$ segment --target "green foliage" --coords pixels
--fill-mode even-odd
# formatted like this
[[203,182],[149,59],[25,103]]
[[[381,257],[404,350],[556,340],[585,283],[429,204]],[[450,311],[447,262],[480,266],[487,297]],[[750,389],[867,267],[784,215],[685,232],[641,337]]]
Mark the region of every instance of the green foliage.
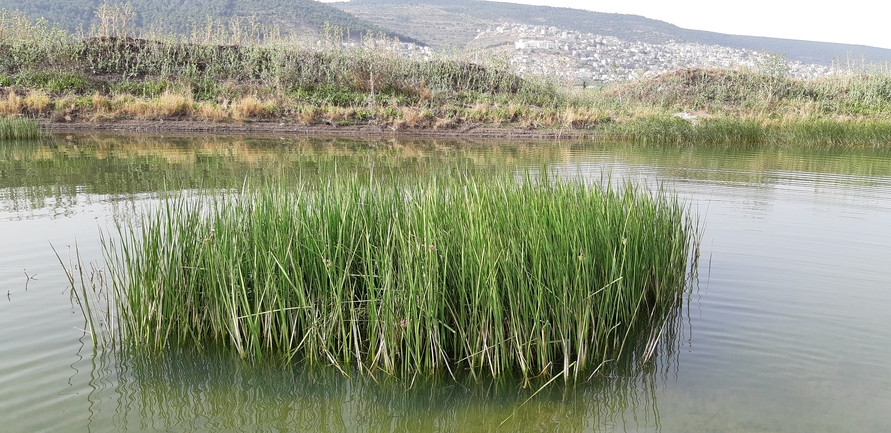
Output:
[[67,42],[67,32],[51,25],[44,19],[32,20],[22,13],[3,9],[0,12],[0,72],[16,73],[20,68],[39,65],[43,67],[51,66],[55,63],[53,57],[59,55],[59,46]]
[[35,121],[30,119],[20,119],[0,117],[0,140],[31,140],[40,138],[44,135]]
[[727,144],[746,145],[762,144],[766,138],[765,129],[756,121],[749,119],[721,118],[715,119],[703,119],[695,123],[676,116],[643,116],[621,124],[612,124],[605,128],[605,134],[613,134],[624,139],[628,139],[643,143],[656,144],[695,145],[723,145]]
[[830,119],[810,118],[782,121],[773,121],[727,117],[708,118],[689,121],[677,116],[660,115],[656,116],[643,116],[622,124],[610,124],[603,127],[601,133],[607,136],[644,143],[695,146],[729,145],[740,146],[765,145],[807,147],[868,147],[879,148],[891,145],[891,120],[852,120],[842,121]]
[[782,123],[771,127],[772,143],[796,143],[808,147],[858,147],[885,148],[891,146],[891,121],[864,119],[866,120],[840,121],[829,119],[807,119],[799,121]]
[[92,84],[88,77],[81,73],[74,72],[39,70],[29,70],[20,71],[15,78],[14,84],[21,86],[40,89],[58,93],[65,93],[70,92],[79,93],[83,93],[93,88]]
[[261,357],[271,355],[369,372],[407,376],[462,370],[495,377],[518,371],[525,377],[562,375],[575,378],[621,353],[632,331],[661,324],[674,310],[684,291],[695,229],[680,205],[664,194],[651,195],[633,188],[592,187],[549,179],[478,178],[442,175],[415,182],[318,179],[295,185],[247,190],[237,197],[217,195],[166,199],[158,212],[120,230],[120,243],[107,237],[106,246],[116,318],[102,322],[117,324],[107,332],[123,345],[163,350],[174,345],[200,346],[224,342],[243,356]]
[[616,86],[605,90],[607,97],[664,108],[688,110],[717,110],[726,111],[753,110],[778,114],[784,110],[800,110],[805,108],[815,114],[870,115],[891,113],[891,75],[880,71],[865,73],[849,71],[832,76],[807,80],[798,80],[785,77],[781,66],[765,67],[761,73],[749,70],[694,68],[682,69],[650,78]]
[[[42,18],[47,22],[73,32],[93,30],[99,37],[116,36],[120,37],[159,32],[183,35],[194,35],[202,33],[209,27],[216,27],[218,23],[229,23],[235,20],[244,22],[247,37],[263,23],[276,22],[282,33],[288,35],[319,34],[326,23],[347,30],[347,35],[357,39],[368,33],[390,37],[398,37],[404,41],[415,41],[407,36],[385,29],[326,4],[310,0],[255,0],[248,2],[236,2],[225,0],[208,0],[184,2],[172,2],[165,0],[131,0],[127,2],[101,2],[97,0],[67,0],[63,2],[48,0],[0,0],[0,9],[8,9],[27,16],[34,20]],[[126,26],[121,26],[122,21],[102,20],[103,16],[128,17]]]
[[344,107],[349,106],[362,105],[368,102],[369,94],[364,92],[359,92],[344,86],[339,86],[328,84],[323,84],[318,86],[309,86],[302,88],[298,86],[291,94],[291,95],[299,100],[308,102],[313,104],[324,105],[325,104]]
[[[332,39],[308,46],[253,30],[239,20],[227,31],[215,23],[204,35],[150,39],[110,36],[76,39],[44,22],[32,22],[20,14],[5,12],[0,17],[0,49],[9,56],[0,56],[0,85],[17,87],[6,102],[5,114],[36,114],[64,120],[94,114],[72,108],[101,109],[103,118],[135,117],[198,116],[204,119],[259,119],[294,115],[294,120],[308,125],[323,120],[327,123],[390,122],[391,127],[456,127],[467,121],[597,130],[605,135],[659,143],[759,143],[786,135],[774,126],[790,118],[805,119],[796,126],[815,131],[828,128],[824,125],[805,126],[811,118],[842,119],[846,130],[863,132],[854,135],[859,144],[883,142],[874,134],[891,114],[891,76],[885,71],[849,71],[818,79],[799,80],[788,77],[783,56],[769,56],[755,70],[690,68],[603,88],[572,90],[547,77],[520,77],[506,59],[486,58],[474,63],[465,56],[437,56],[423,60],[396,54],[395,41],[367,38],[362,45],[349,48]],[[137,101],[128,97],[156,98],[171,90],[194,110],[161,108],[169,101]],[[97,95],[103,104],[59,102],[51,100],[68,96]],[[704,114],[696,126],[671,116],[683,110]],[[20,98],[32,89],[50,101]],[[129,110],[108,100],[129,101],[139,109]],[[117,23],[104,32],[114,34],[125,30]],[[841,140],[816,138],[813,142],[838,144]],[[862,122],[860,117],[875,118],[876,122]],[[129,98],[113,98],[120,93]]]
[[[195,34],[187,38],[167,37],[151,40],[120,36],[128,27],[129,9],[103,6],[98,13],[102,21],[101,36],[77,39],[42,22],[33,23],[21,14],[5,13],[0,23],[0,48],[17,55],[5,66],[10,84],[60,93],[121,92],[153,98],[173,86],[190,88],[192,97],[199,101],[222,102],[255,93],[258,86],[264,86],[263,94],[290,92],[299,100],[337,107],[377,104],[414,104],[424,101],[429,104],[448,102],[456,92],[462,93],[461,104],[500,94],[510,94],[531,89],[504,64],[487,66],[444,58],[427,62],[400,57],[389,50],[394,40],[364,39],[372,47],[342,48],[336,40],[321,47],[308,47],[275,38],[274,33],[258,33],[260,28],[237,20],[229,27],[212,23],[205,34]],[[232,45],[227,42],[244,40],[253,42]],[[200,43],[188,42],[197,39],[206,41]]]
[[130,94],[136,96],[151,98],[157,97],[171,89],[172,85],[170,81],[161,79],[147,79],[143,80],[126,80],[109,83],[110,92],[114,94]]
[[218,98],[222,91],[215,80],[207,78],[199,78],[191,80],[190,85],[193,96],[197,100],[214,100]]

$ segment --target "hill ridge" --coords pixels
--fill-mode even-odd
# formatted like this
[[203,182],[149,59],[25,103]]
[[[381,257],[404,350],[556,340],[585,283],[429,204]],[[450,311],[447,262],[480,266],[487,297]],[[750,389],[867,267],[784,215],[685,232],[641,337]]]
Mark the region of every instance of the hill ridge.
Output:
[[[825,65],[846,60],[850,55],[867,62],[891,62],[891,49],[848,44],[741,35],[733,35],[701,30],[686,29],[667,22],[636,15],[598,12],[560,7],[525,5],[477,0],[354,0],[330,4],[379,25],[400,24],[400,30],[414,38],[426,41],[437,47],[461,47],[470,41],[470,30],[483,24],[495,24],[500,21],[524,24],[557,26],[563,29],[615,37],[631,42],[664,43],[670,40],[708,45],[719,45],[731,48],[785,53],[788,60]],[[412,22],[412,10],[427,17],[439,18],[443,23],[452,23],[452,38],[435,35],[437,25],[418,25]]]

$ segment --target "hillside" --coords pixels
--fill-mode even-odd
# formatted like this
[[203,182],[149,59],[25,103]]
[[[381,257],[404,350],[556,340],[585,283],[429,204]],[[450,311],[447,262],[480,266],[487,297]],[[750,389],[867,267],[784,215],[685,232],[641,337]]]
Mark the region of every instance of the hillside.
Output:
[[353,0],[348,2],[330,4],[383,27],[396,28],[414,38],[426,41],[436,48],[464,47],[475,38],[479,30],[507,23],[513,23],[542,26],[553,26],[563,30],[614,37],[628,42],[658,44],[670,41],[708,45],[720,45],[728,48],[786,53],[786,60],[825,65],[851,56],[859,60],[878,62],[891,61],[891,50],[865,46],[722,34],[681,28],[665,22],[634,15],[591,12],[573,9],[471,0]]
[[[234,18],[249,20],[267,26],[275,25],[285,34],[318,35],[327,23],[349,32],[351,37],[360,37],[370,32],[376,35],[383,34],[408,42],[419,42],[411,38],[354,16],[337,8],[312,0],[130,0],[134,14],[132,26],[142,30],[150,29],[183,34],[204,28],[209,18],[225,23]],[[33,19],[43,18],[60,27],[72,32],[87,31],[96,23],[95,11],[105,2],[98,0],[0,0],[0,9],[23,11]]]

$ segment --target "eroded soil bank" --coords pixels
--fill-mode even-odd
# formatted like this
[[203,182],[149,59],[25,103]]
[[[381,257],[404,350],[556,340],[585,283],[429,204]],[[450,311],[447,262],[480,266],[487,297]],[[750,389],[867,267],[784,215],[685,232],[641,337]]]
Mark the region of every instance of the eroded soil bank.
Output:
[[500,127],[489,125],[471,125],[460,128],[444,129],[422,128],[397,128],[373,125],[301,125],[292,123],[270,122],[238,122],[228,123],[188,120],[121,120],[117,121],[57,123],[47,121],[39,123],[42,129],[52,132],[79,131],[108,131],[161,133],[166,132],[189,133],[262,134],[294,134],[298,135],[384,137],[390,136],[407,137],[499,139],[542,140],[564,139],[569,140],[577,140],[593,138],[597,134],[590,130],[562,129],[537,130],[514,127]]

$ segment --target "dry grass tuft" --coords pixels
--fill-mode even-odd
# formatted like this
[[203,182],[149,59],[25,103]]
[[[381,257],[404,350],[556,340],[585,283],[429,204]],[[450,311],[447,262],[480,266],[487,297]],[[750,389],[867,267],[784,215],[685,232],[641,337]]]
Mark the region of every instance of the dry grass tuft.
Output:
[[240,120],[255,117],[260,117],[272,111],[275,105],[267,101],[264,101],[259,99],[253,95],[246,95],[241,98],[232,104],[232,117]]
[[563,109],[561,125],[566,128],[578,129],[581,128],[590,128],[602,123],[608,117],[599,111],[597,110],[586,107],[570,107]]
[[22,109],[22,105],[21,100],[18,96],[14,91],[15,90],[10,89],[7,94],[7,97],[4,99],[0,99],[0,114],[8,116],[16,115],[21,114]]
[[162,119],[186,116],[192,113],[194,108],[194,100],[190,92],[180,93],[174,93],[170,91],[166,91],[156,99],[140,99],[125,96],[120,99],[129,100],[120,105],[120,109],[123,114],[143,119]]
[[112,108],[111,100],[106,96],[102,95],[97,92],[92,95],[91,100],[93,108],[99,113],[104,112],[110,111]]
[[314,106],[304,105],[296,109],[295,119],[299,124],[308,126],[317,123],[319,119],[320,113],[320,109]]
[[433,129],[455,129],[458,125],[458,121],[452,116],[447,116],[443,118],[436,118],[436,119],[433,125]]
[[401,126],[412,128],[429,126],[429,125],[434,117],[432,113],[428,110],[411,107],[400,107]]
[[198,119],[203,120],[217,122],[224,122],[232,119],[232,116],[228,107],[228,102],[223,102],[222,104],[218,104],[210,102],[203,102],[196,105],[193,113]]
[[42,113],[51,104],[51,100],[47,93],[41,90],[30,90],[24,99],[23,102],[24,107],[30,112],[37,113]]

